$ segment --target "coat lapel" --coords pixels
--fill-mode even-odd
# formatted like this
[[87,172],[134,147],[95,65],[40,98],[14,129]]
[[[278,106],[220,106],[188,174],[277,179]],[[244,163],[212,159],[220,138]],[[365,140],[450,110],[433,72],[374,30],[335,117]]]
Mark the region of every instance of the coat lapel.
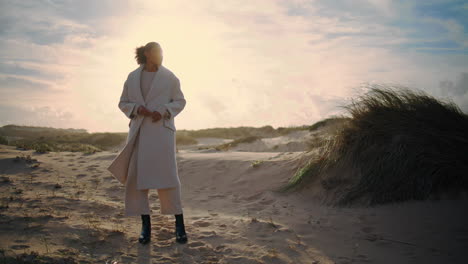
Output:
[[153,90],[155,90],[156,82],[157,84],[157,79],[161,77],[162,76],[162,72],[164,69],[162,65],[160,65],[154,77],[150,86],[150,90],[148,92],[145,99],[144,97],[143,97],[141,89],[141,75],[144,68],[144,64],[140,65],[140,66],[137,71],[137,76],[134,81],[135,83],[134,87],[136,87],[138,99],[139,100],[141,104],[146,104],[151,96]]

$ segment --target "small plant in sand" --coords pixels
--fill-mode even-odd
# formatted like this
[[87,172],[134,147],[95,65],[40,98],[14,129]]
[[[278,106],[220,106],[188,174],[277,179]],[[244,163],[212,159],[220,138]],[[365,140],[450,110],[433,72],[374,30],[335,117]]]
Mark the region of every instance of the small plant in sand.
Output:
[[213,146],[201,146],[197,147],[197,150],[202,150],[216,148]]
[[73,200],[74,199],[79,199],[81,194],[84,192],[80,190],[77,191],[72,195]]
[[294,232],[294,234],[296,238],[296,243],[299,245],[303,245],[301,238],[298,234]]
[[[25,200],[21,197],[17,200],[19,200],[18,208],[21,209],[23,207]],[[10,197],[10,200],[13,200],[13,197]]]
[[10,199],[6,198],[5,198],[1,200],[0,209],[0,210],[3,209],[8,209],[9,207]]
[[0,176],[0,184],[8,184],[12,182],[10,178],[6,176],[2,176],[1,178]]
[[100,150],[92,146],[83,146],[84,150],[82,150],[83,153],[88,155],[93,154],[94,154],[99,151],[100,151]]
[[277,228],[277,225],[275,224],[274,223],[271,216],[269,216],[269,220],[268,224],[273,227],[276,228]]
[[124,233],[125,229],[124,225],[123,225],[122,221],[113,221],[113,223],[111,231],[113,232]]
[[279,253],[277,249],[275,248],[269,248],[267,252],[268,252],[268,257],[273,258],[279,258]]
[[31,155],[28,155],[22,154],[18,156],[16,156],[13,160],[13,162],[19,162],[23,161],[30,166],[28,167],[34,169],[39,168],[40,162],[36,161],[38,160],[36,159],[31,158]]
[[87,191],[85,191],[85,197],[86,201],[89,201],[93,196],[94,198],[94,193],[90,191],[89,190],[86,185],[85,188]]
[[256,167],[258,167],[265,161],[257,160],[253,162],[252,161],[251,166],[255,168]]
[[95,178],[93,179],[92,180],[93,184],[94,182],[94,188],[97,192],[100,182],[101,184],[101,179],[99,178]]
[[51,151],[52,151],[52,147],[47,144],[48,143],[44,143],[40,142],[42,143],[34,143],[32,146],[33,149],[38,153],[47,153]]
[[44,234],[40,239],[40,240],[43,244],[45,248],[47,253],[49,253],[49,244],[48,239]]
[[86,223],[89,230],[98,230],[100,227],[100,221],[97,219],[96,219],[95,215],[91,214],[87,214],[83,217]]
[[20,155],[15,157],[13,161],[15,162],[24,161],[27,163],[32,163],[37,162],[37,159],[35,159],[31,158],[31,155],[20,154]]
[[72,211],[65,211],[63,214],[64,217],[69,218],[70,218],[71,214],[72,216]]
[[78,179],[74,178],[72,180],[72,185],[73,189],[77,189],[78,185],[77,180]]
[[18,189],[15,187],[12,188],[15,189],[14,192],[14,194],[22,194],[23,192],[23,190],[22,189]]
[[31,212],[27,210],[20,211],[23,213],[23,219],[26,223],[26,228],[24,229],[29,229],[30,227],[30,223],[32,219],[32,214]]
[[51,197],[55,198],[56,196],[57,198],[55,191],[58,189],[54,187],[56,186],[54,185],[51,190],[52,194]]
[[30,173],[29,176],[29,183],[31,187],[33,183],[33,177],[36,176],[32,173]]

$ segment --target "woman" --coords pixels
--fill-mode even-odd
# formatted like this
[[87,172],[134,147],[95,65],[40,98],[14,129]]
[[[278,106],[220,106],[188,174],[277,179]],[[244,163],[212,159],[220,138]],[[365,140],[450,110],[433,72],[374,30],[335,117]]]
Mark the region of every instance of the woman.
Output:
[[151,211],[148,198],[149,189],[157,189],[160,202],[160,214],[173,214],[175,218],[175,234],[177,243],[186,243],[187,239],[184,224],[177,164],[176,157],[176,142],[175,138],[176,130],[174,119],[185,107],[186,101],[180,87],[180,82],[173,72],[162,65],[163,56],[161,46],[156,42],[150,42],[143,46],[136,48],[136,60],[140,66],[128,74],[118,106],[123,113],[130,119],[130,128],[125,146],[119,154],[112,162],[108,169],[125,187],[125,216],[141,215],[142,227],[139,242],[145,244],[151,240],[151,224],[150,217]]

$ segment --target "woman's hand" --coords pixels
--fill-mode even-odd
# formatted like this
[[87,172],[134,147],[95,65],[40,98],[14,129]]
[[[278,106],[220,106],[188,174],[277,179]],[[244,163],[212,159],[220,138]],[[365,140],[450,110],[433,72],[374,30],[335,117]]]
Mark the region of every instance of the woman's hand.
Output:
[[139,106],[139,108],[137,110],[137,114],[147,116],[152,116],[152,112],[147,109],[147,108],[143,106]]
[[156,122],[160,120],[162,117],[161,113],[160,113],[157,111],[153,111],[152,114],[152,122]]
[[139,106],[139,107],[137,110],[137,114],[141,115],[148,116],[152,117],[152,122],[156,122],[163,118],[162,114],[157,111],[154,111],[152,112],[145,107],[143,106]]

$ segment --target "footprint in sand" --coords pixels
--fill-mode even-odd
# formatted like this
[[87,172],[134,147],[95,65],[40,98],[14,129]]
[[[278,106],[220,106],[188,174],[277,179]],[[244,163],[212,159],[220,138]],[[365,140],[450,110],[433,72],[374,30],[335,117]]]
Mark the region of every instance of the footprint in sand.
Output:
[[136,258],[136,257],[124,255],[120,256],[121,260],[125,263],[134,263]]
[[118,202],[122,200],[122,198],[117,196],[111,196],[109,197],[110,201]]
[[270,263],[278,263],[276,262],[268,262],[270,261],[264,262],[262,260],[262,262],[256,259],[247,257],[239,256],[235,256],[231,257],[227,257],[225,258],[224,259],[226,263],[245,264],[251,264]]
[[206,231],[204,232],[200,232],[201,235],[198,236],[199,239],[212,238],[217,237],[217,235],[215,231]]
[[206,245],[204,243],[199,241],[194,241],[196,242],[192,242],[187,245],[190,247],[197,247]]
[[217,253],[228,253],[232,251],[232,250],[225,245],[221,244],[222,245],[219,245],[213,250]]
[[267,199],[263,198],[259,203],[262,205],[269,205],[275,202],[274,201],[273,199]]
[[104,180],[109,181],[113,180],[115,178],[112,176],[106,176],[105,178],[104,176]]
[[200,220],[195,222],[194,221],[193,225],[199,227],[207,227],[211,225],[211,223],[206,221]]
[[10,247],[10,248],[16,250],[30,248],[30,246],[26,245],[13,245],[11,246]]
[[90,167],[92,168],[86,168],[86,171],[93,172],[91,171],[96,171],[96,168]]
[[225,163],[219,163],[215,165],[214,168],[215,170],[220,171],[225,171],[229,168],[228,167]]
[[172,231],[166,228],[160,228],[156,236],[158,241],[167,240],[171,240],[173,238],[173,234]]
[[361,228],[361,232],[362,231],[365,233],[372,233],[374,230],[374,228],[369,226],[364,226],[366,227]]
[[[213,248],[209,245],[201,242],[193,242],[188,244],[188,247],[184,247],[182,251],[186,254],[196,256],[203,256],[203,259],[208,260],[207,258],[211,259],[210,260],[209,263],[218,263],[218,259],[213,252],[214,252]],[[207,263],[204,260],[203,263]]]
[[245,198],[242,199],[246,201],[251,201],[256,200],[262,197],[263,193],[261,192],[254,194]]
[[212,195],[208,195],[209,198],[223,198],[227,196],[223,194],[214,194]]

